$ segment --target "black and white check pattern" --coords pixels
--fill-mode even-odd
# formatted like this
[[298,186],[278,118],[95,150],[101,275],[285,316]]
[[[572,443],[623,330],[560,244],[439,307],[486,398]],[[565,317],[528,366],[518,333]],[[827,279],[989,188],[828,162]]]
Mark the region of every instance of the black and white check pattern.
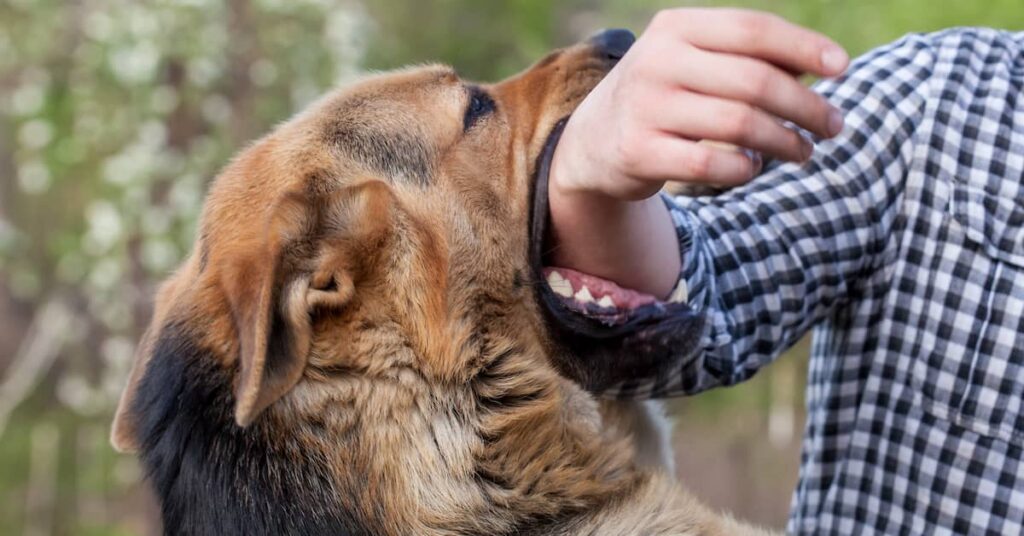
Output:
[[929,35],[912,35],[858,59],[843,79],[821,83],[816,88],[846,112],[846,129],[836,140],[820,141],[810,163],[773,166],[748,186],[714,197],[667,199],[679,231],[690,306],[708,319],[701,344],[674,377],[620,386],[613,396],[656,397],[686,394],[746,380],[813,328],[802,466],[787,530],[803,534],[1024,534],[1024,35],[980,29],[957,29]]

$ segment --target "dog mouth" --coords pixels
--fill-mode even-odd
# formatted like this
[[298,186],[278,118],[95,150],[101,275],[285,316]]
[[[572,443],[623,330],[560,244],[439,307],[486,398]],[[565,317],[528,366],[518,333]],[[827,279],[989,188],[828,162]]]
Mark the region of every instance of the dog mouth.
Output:
[[[681,285],[668,300],[662,301],[651,295],[624,288],[609,280],[568,268],[545,264],[545,241],[549,224],[548,183],[551,161],[568,117],[564,117],[554,125],[537,157],[530,189],[529,240],[529,261],[535,298],[542,315],[548,341],[551,345],[550,359],[563,375],[594,392],[613,392],[618,396],[630,396],[635,386],[662,385],[672,371],[677,371],[699,358],[699,342],[704,329],[704,316],[686,304],[685,286]],[[601,32],[588,41],[605,59],[602,76],[623,56],[635,38],[625,29]]]
[[574,270],[545,264],[544,250],[549,222],[548,199],[548,181],[552,156],[568,118],[563,118],[554,126],[537,158],[531,192],[529,223],[529,262],[534,281],[535,298],[542,312],[547,330],[556,348],[552,358],[563,374],[593,391],[603,391],[623,382],[661,377],[671,367],[678,366],[681,358],[694,354],[685,350],[696,342],[702,329],[702,317],[693,313],[678,292],[665,302],[651,295],[624,288],[606,279]]
[[[597,319],[652,304],[658,301],[655,296],[622,287],[612,281],[573,269],[546,264],[542,251],[538,251],[532,261],[539,271],[536,275],[561,302],[562,306],[571,311]],[[543,244],[546,238],[543,234],[547,227],[547,184],[550,161],[568,117],[558,121],[550,133],[537,160],[537,172],[534,183],[535,189],[541,190],[543,194],[534,199],[530,244]],[[624,29],[607,29],[591,36],[586,42],[594,49],[597,58],[601,58],[598,79],[603,78],[626,53],[635,41],[634,33]]]
[[541,303],[549,305],[558,302],[551,312],[559,322],[568,322],[570,317],[581,317],[594,320],[603,325],[600,329],[615,326],[621,317],[633,311],[660,302],[655,296],[623,287],[610,280],[569,268],[547,264],[543,249],[548,227],[550,225],[548,207],[548,183],[551,159],[568,118],[563,118],[554,127],[548,137],[538,158],[533,185],[530,221],[531,267],[537,280],[543,288],[540,298]]

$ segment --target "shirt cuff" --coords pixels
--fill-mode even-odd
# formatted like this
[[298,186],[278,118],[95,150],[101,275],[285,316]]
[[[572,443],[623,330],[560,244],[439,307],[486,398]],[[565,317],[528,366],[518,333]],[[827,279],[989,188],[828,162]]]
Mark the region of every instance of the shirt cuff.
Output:
[[694,315],[705,317],[704,328],[701,337],[700,346],[707,350],[729,344],[732,339],[719,308],[715,306],[718,295],[715,283],[713,257],[710,252],[706,230],[690,204],[696,202],[694,198],[686,197],[678,198],[662,192],[662,198],[668,209],[676,230],[681,260],[681,270],[678,281],[668,301],[687,304]]
[[678,280],[667,301],[671,303],[686,303],[694,310],[704,310],[709,304],[710,291],[708,292],[709,277],[707,277],[708,269],[706,261],[696,250],[695,241],[703,239],[703,235],[699,233],[699,222],[695,220],[690,212],[679,205],[675,198],[665,192],[660,195],[668,210],[676,231],[680,255],[681,269]]

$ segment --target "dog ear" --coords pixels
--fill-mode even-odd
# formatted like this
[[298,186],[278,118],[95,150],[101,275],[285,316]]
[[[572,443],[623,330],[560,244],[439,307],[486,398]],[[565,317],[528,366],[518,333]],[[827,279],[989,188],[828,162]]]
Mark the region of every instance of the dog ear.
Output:
[[[328,195],[314,196],[303,194],[287,194],[273,208],[266,228],[244,241],[230,243],[230,264],[214,275],[219,283],[198,285],[220,290],[230,313],[237,345],[238,371],[233,387],[235,398],[234,417],[238,425],[247,426],[265,409],[284,395],[300,380],[306,365],[312,340],[314,316],[317,312],[335,310],[347,304],[354,294],[354,276],[364,270],[373,249],[381,244],[381,233],[390,228],[390,190],[383,182],[368,181]],[[111,443],[119,452],[136,452],[140,447],[138,433],[140,420],[135,403],[137,392],[171,310],[192,311],[176,287],[188,282],[174,277],[159,290],[153,319],[137,349],[133,367],[117,408],[111,434]],[[203,325],[192,325],[199,333],[205,329]],[[198,320],[209,323],[211,318]]]
[[363,271],[371,246],[381,244],[380,235],[389,228],[391,192],[383,182],[373,180],[323,196],[287,195],[274,211],[263,256],[246,265],[246,274],[226,282],[239,336],[239,372],[235,386],[235,418],[238,426],[247,426],[265,409],[289,391],[301,378],[308,360],[313,334],[313,319],[317,312],[341,308],[350,301],[354,293],[354,278]]
[[303,250],[313,249],[309,243],[315,224],[315,215],[308,199],[301,195],[288,195],[283,198],[273,210],[262,247],[256,248],[254,255],[236,264],[236,270],[222,281],[234,319],[238,341],[238,373],[234,387],[235,402],[234,415],[238,426],[247,426],[266,408],[290,390],[300,379],[305,367],[312,337],[312,309],[316,304],[329,302],[341,306],[352,294],[351,278],[302,273]]
[[[345,273],[324,269],[308,270],[309,260],[301,256],[317,249],[310,244],[317,212],[304,195],[286,195],[272,208],[266,228],[231,246],[231,262],[223,265],[223,271],[211,276],[220,281],[212,287],[221,289],[232,318],[237,345],[238,373],[233,386],[235,398],[234,416],[238,425],[247,426],[264,409],[291,389],[302,375],[312,338],[312,313],[314,308],[327,309],[342,306],[352,296],[352,281]],[[138,391],[158,345],[171,310],[177,310],[176,316],[181,316],[182,311],[204,309],[189,301],[197,299],[195,292],[178,292],[189,286],[187,274],[196,272],[186,269],[162,287],[157,298],[154,316],[137,348],[131,373],[118,405],[111,432],[111,444],[120,452],[136,452],[141,448],[139,433],[144,417],[137,406]],[[194,332],[204,331],[203,325],[192,324]],[[213,322],[208,312],[200,322]]]

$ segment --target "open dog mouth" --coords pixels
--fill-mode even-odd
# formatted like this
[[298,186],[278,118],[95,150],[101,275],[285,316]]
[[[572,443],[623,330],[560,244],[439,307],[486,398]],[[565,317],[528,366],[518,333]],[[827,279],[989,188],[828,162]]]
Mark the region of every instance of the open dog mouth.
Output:
[[529,225],[530,239],[529,261],[536,285],[535,292],[549,332],[562,351],[553,356],[562,373],[594,391],[606,390],[619,383],[662,377],[665,370],[679,365],[680,360],[695,355],[689,349],[695,347],[703,326],[702,318],[694,313],[685,302],[686,297],[677,292],[667,301],[661,301],[650,295],[624,288],[608,280],[574,270],[544,264],[544,241],[549,223],[548,200],[548,182],[551,160],[567,118],[554,126],[537,160],[531,194]]
[[545,266],[543,271],[547,285],[557,295],[563,298],[566,305],[571,307],[582,308],[581,312],[587,313],[589,307],[596,307],[601,310],[634,309],[657,301],[655,296],[623,288],[611,281],[566,268]]
[[[535,190],[531,218],[531,243],[534,247],[531,262],[547,289],[558,298],[564,308],[588,317],[598,319],[630,312],[660,302],[655,296],[623,287],[609,280],[569,268],[545,264],[541,247],[544,241],[548,222],[547,190],[550,161],[565,123],[564,118],[555,127],[550,135],[538,160],[534,186]],[[686,301],[685,293],[677,289],[666,303],[681,303]],[[616,321],[612,320],[606,324],[615,325]]]

